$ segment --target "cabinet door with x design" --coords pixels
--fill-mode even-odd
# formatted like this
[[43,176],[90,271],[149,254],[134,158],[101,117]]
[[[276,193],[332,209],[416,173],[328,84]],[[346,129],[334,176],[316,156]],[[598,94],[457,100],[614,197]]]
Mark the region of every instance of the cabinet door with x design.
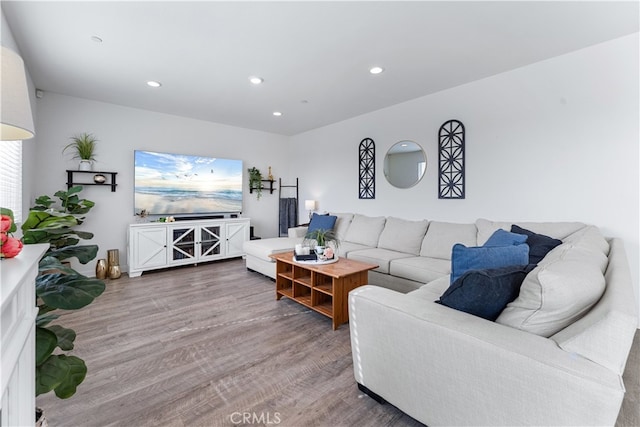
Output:
[[212,260],[221,257],[222,243],[223,239],[222,232],[223,228],[220,223],[215,225],[206,225],[172,226],[168,228],[169,233],[170,243],[169,251],[171,265],[186,264],[192,264],[195,262]]

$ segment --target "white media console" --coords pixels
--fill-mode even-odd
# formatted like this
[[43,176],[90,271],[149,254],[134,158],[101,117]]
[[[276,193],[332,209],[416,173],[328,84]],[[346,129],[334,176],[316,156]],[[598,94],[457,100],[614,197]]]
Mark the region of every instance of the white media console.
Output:
[[203,219],[172,222],[138,223],[129,225],[128,236],[128,260],[130,277],[138,277],[145,271],[235,257],[244,256],[243,243],[249,239],[250,231],[250,220],[246,218],[224,218],[222,219]]

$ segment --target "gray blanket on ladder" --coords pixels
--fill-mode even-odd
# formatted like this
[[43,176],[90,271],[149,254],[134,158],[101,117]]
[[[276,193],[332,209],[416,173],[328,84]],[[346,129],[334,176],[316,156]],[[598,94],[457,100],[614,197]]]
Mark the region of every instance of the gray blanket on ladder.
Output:
[[296,227],[298,222],[297,213],[297,198],[280,198],[279,215],[279,232],[280,236],[287,236],[289,227]]

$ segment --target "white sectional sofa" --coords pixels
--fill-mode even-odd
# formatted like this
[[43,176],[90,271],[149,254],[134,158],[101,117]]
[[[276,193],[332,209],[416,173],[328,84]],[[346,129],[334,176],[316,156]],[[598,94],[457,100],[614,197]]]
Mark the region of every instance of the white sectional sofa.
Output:
[[[409,221],[397,218],[372,217],[356,214],[336,214],[337,218],[335,229],[341,240],[338,250],[339,256],[376,263],[380,267],[369,274],[369,285],[354,290],[349,297],[350,328],[355,380],[361,389],[380,401],[387,401],[428,426],[448,425],[614,425],[625,393],[622,375],[638,323],[633,289],[623,243],[618,239],[605,239],[596,227],[577,222],[515,222],[522,228],[561,240],[525,277],[517,297],[492,321],[436,303],[450,286],[452,245],[482,246],[497,229],[509,230],[513,223],[478,219],[474,223],[460,224],[435,221]],[[271,253],[291,250],[303,239],[305,228],[292,229],[288,238],[265,239],[246,243],[247,267],[275,278],[275,264],[267,257]]]

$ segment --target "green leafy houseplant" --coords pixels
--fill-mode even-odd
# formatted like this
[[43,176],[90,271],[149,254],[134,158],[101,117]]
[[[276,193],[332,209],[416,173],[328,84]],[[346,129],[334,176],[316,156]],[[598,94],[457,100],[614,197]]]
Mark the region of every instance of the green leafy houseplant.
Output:
[[260,170],[254,167],[248,169],[249,175],[249,186],[250,190],[255,191],[258,199],[259,200],[261,196],[262,190],[262,176]]
[[[310,246],[317,246],[324,247],[332,243],[336,249],[339,245],[339,240],[335,232],[331,229],[316,229],[305,234],[305,243]],[[314,243],[315,241],[315,245],[311,245]]]
[[[82,190],[82,186],[75,186],[66,191],[59,191],[54,194],[60,201],[60,206],[52,207],[55,201],[48,196],[38,197],[26,220],[22,226],[24,244],[49,243],[50,247],[39,263],[39,274],[36,279],[36,294],[39,311],[36,321],[36,396],[53,390],[59,398],[67,398],[75,394],[77,387],[85,378],[87,371],[86,365],[81,358],[63,353],[73,350],[76,333],[71,329],[49,324],[60,317],[56,310],[77,310],[89,304],[104,291],[105,285],[103,281],[82,275],[61,262],[74,256],[80,263],[86,264],[97,256],[98,245],[78,245],[81,239],[91,239],[94,234],[72,228],[83,223],[86,215],[95,204],[91,201],[79,198],[78,193]],[[56,349],[60,350],[54,355]]]
[[82,134],[71,137],[72,142],[65,146],[63,150],[63,154],[68,149],[75,149],[76,151],[73,157],[75,159],[85,160],[90,161],[95,161],[95,154],[96,144],[98,141],[92,134],[86,133],[82,133]]

